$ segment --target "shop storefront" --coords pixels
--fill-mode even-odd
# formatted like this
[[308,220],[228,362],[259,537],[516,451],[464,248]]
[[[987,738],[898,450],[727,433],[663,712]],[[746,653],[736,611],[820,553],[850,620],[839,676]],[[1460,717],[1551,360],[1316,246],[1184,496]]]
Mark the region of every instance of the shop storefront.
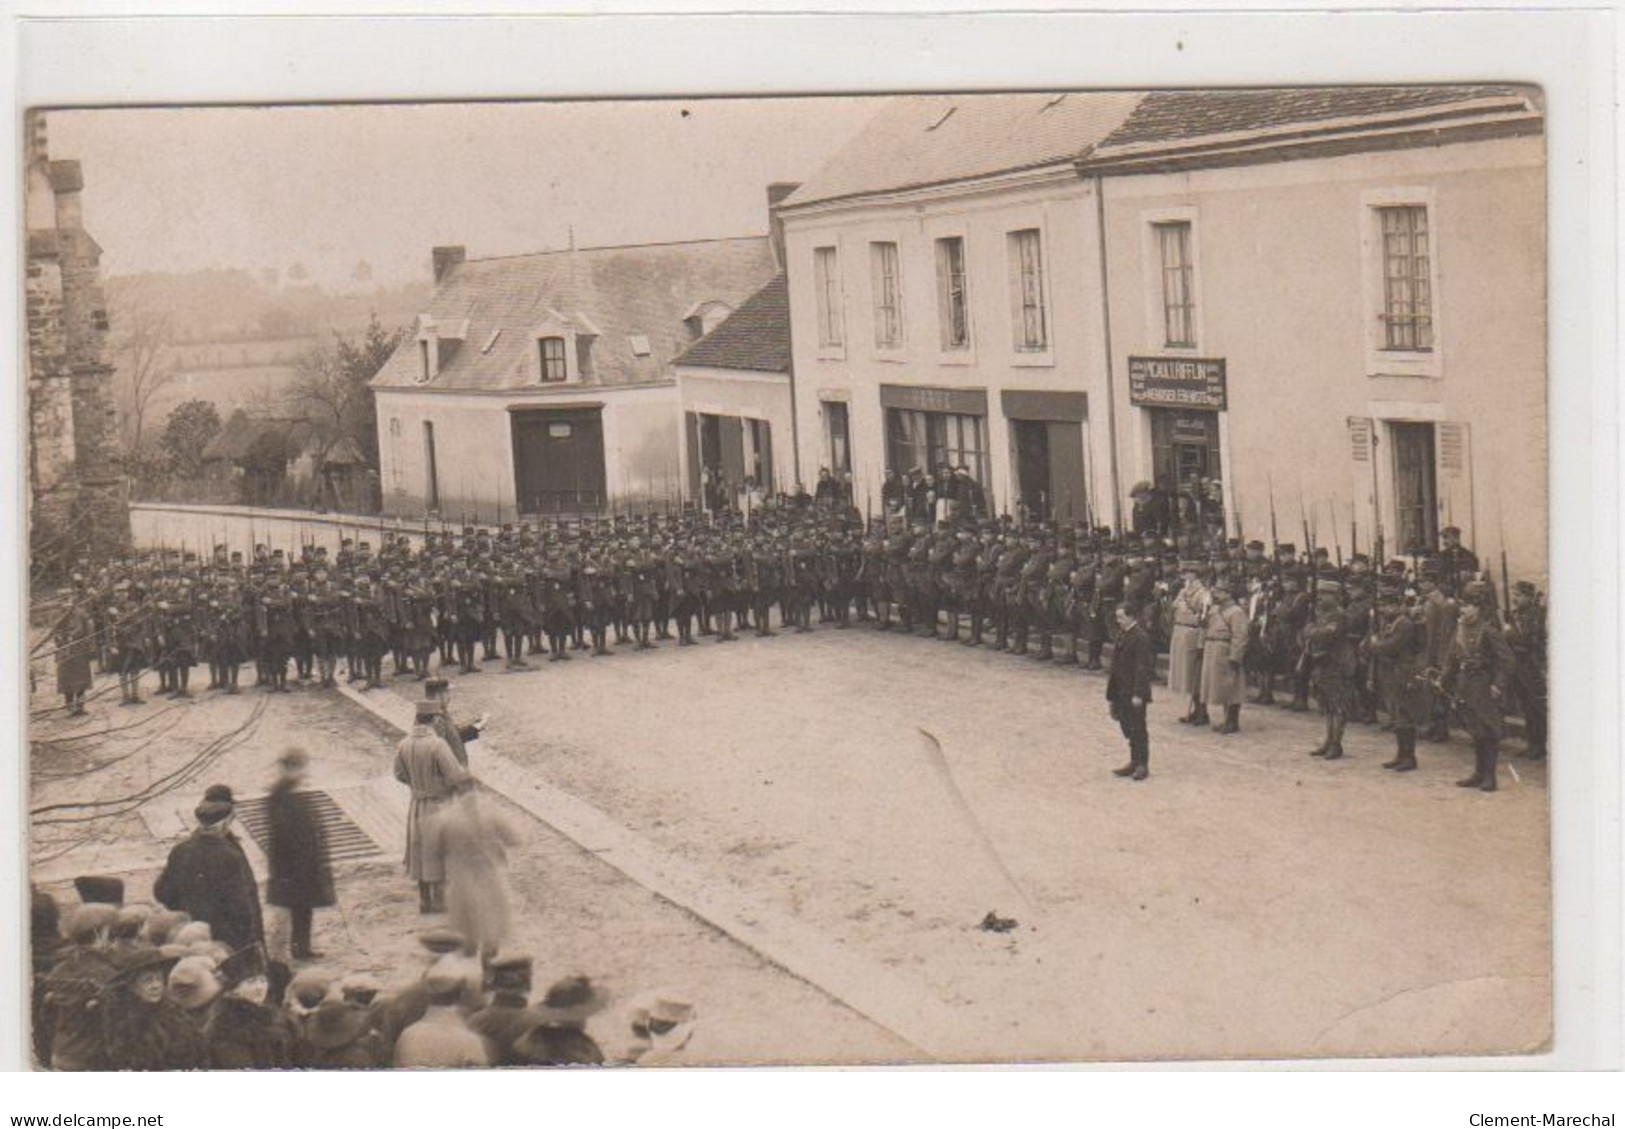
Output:
[[1225,362],[1221,359],[1129,357],[1130,401],[1144,416],[1148,425],[1150,482],[1166,501],[1172,532],[1188,532],[1197,528],[1215,532],[1225,531],[1227,510],[1221,418],[1227,407]]
[[990,486],[987,427],[987,395],[984,389],[957,389],[880,385],[879,393],[885,420],[887,467],[905,475],[911,470],[934,474],[944,467],[955,469],[962,467],[987,491]]

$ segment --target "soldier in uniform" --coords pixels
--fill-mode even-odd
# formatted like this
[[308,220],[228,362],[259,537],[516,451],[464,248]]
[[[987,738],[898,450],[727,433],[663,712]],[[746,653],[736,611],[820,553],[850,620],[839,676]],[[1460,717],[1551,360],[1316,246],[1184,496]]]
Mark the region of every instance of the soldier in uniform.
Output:
[[240,693],[239,680],[240,666],[248,658],[248,626],[245,618],[243,597],[234,581],[225,581],[211,603],[211,616],[212,668],[217,671],[218,687],[233,696]]
[[365,680],[365,689],[370,690],[382,687],[382,657],[388,647],[388,628],[384,604],[370,578],[363,574],[357,578],[355,590],[349,602],[351,638],[360,674]]
[[265,685],[268,691],[287,693],[287,664],[293,650],[294,638],[293,604],[280,577],[272,576],[255,610],[254,632],[259,654],[259,660],[265,671]]
[[1329,577],[1317,582],[1317,604],[1315,617],[1306,634],[1303,663],[1307,666],[1314,690],[1326,719],[1325,740],[1310,755],[1331,760],[1339,759],[1344,755],[1341,741],[1346,724],[1355,658],[1346,615],[1342,606],[1337,582]]
[[1223,706],[1225,720],[1214,728],[1217,733],[1228,736],[1239,731],[1239,718],[1245,695],[1245,678],[1243,670],[1249,635],[1249,628],[1246,613],[1237,602],[1237,589],[1219,583],[1214,587],[1204,626],[1201,666],[1201,701],[1205,715],[1212,706]]
[[[1442,669],[1448,657],[1450,647],[1455,637],[1458,613],[1457,603],[1441,587],[1443,571],[1440,561],[1432,557],[1421,560],[1418,571],[1418,584],[1423,597],[1427,652],[1427,666],[1434,670]],[[1449,740],[1449,709],[1442,697],[1435,701],[1433,717],[1422,735],[1423,740],[1442,742]]]
[[1399,773],[1417,769],[1416,753],[1418,730],[1427,721],[1431,708],[1430,686],[1423,674],[1426,656],[1426,631],[1419,604],[1405,608],[1403,582],[1385,576],[1379,583],[1377,616],[1379,627],[1370,649],[1378,665],[1378,683],[1384,694],[1383,709],[1393,720],[1397,746],[1396,756],[1382,765]]
[[1547,712],[1548,708],[1546,612],[1535,586],[1527,581],[1519,581],[1513,586],[1506,638],[1515,660],[1513,688],[1525,721],[1526,757],[1543,760],[1547,754]]
[[336,687],[336,667],[338,656],[347,649],[339,592],[332,584],[325,569],[318,567],[315,573],[315,579],[305,599],[305,610],[309,645],[315,661],[322,689]]
[[1445,693],[1452,696],[1456,716],[1474,742],[1475,770],[1472,776],[1457,782],[1460,787],[1476,787],[1486,792],[1496,791],[1499,744],[1503,732],[1505,703],[1513,676],[1515,659],[1498,625],[1494,622],[1488,584],[1474,580],[1464,586],[1456,631],[1440,680]]

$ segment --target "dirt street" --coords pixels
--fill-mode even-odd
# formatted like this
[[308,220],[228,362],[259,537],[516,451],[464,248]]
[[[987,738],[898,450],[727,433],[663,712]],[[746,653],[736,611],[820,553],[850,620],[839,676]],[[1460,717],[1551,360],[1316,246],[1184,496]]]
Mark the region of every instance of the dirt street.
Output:
[[[1306,755],[1319,742],[1319,719],[1256,706],[1243,711],[1243,733],[1226,738],[1177,724],[1179,702],[1152,704],[1153,779],[1137,785],[1110,775],[1127,750],[1104,705],[1102,676],[930,640],[824,627],[810,635],[631,653],[504,675],[498,662],[455,685],[459,714],[491,713],[491,739],[550,782],[842,942],[922,979],[981,1032],[988,1059],[1201,1057],[1515,1051],[1541,1046],[1550,1032],[1548,810],[1543,767],[1519,763],[1495,796],[1453,787],[1472,759],[1464,744],[1422,746],[1422,770],[1402,777],[1381,770],[1393,738],[1372,728],[1350,728],[1347,759],[1330,765]],[[989,910],[1021,923],[1006,935],[976,928]],[[939,740],[946,778],[921,729]]]
[[[538,995],[557,977],[588,974],[610,1002],[589,1028],[611,1056],[623,1044],[620,1006],[640,990],[664,987],[698,1004],[700,1019],[684,1058],[695,1063],[813,1059],[833,1063],[903,1061],[919,1055],[908,1045],[804,982],[783,972],[683,910],[639,887],[581,848],[497,800],[524,837],[511,865],[517,908],[516,945],[535,956]],[[36,825],[31,838],[34,880],[65,903],[73,902],[72,875],[112,872],[125,880],[129,902],[150,900],[152,884],[205,786],[229,782],[240,799],[263,794],[279,750],[296,743],[312,753],[312,786],[342,792],[390,773],[398,735],[334,693],[307,689],[285,696],[249,692],[236,699],[207,694],[176,706],[158,698],[137,709],[118,709],[116,687],[92,702],[93,715],[70,725],[48,717],[40,732],[79,739],[45,746],[33,767],[32,807],[127,795],[186,761],[217,736],[243,725],[263,699],[264,713],[239,746],[220,755],[190,784],[126,817],[87,825]],[[444,919],[419,915],[415,890],[392,855],[337,865],[338,908],[317,913],[314,946],[325,955],[318,967],[336,976],[351,971],[371,971],[387,985],[409,981],[424,963],[416,932]],[[149,719],[140,729],[110,736],[107,729]],[[262,861],[250,840],[250,859],[260,868]],[[137,748],[157,730],[163,733],[146,748]],[[87,773],[96,763],[124,759]],[[398,786],[402,815],[407,792]],[[79,810],[44,816],[82,816]]]
[[[1109,774],[1127,756],[1096,675],[918,638],[822,628],[810,635],[631,652],[506,675],[497,661],[455,683],[457,716],[490,713],[489,743],[541,780],[576,796],[720,882],[764,900],[814,933],[926,987],[988,1060],[1472,1053],[1536,1049],[1550,1033],[1548,814],[1544,769],[1521,761],[1495,796],[1454,788],[1471,754],[1462,744],[1422,747],[1422,770],[1401,778],[1380,769],[1393,740],[1373,729],[1350,729],[1347,760],[1330,765],[1306,756],[1320,732],[1316,718],[1249,706],[1240,735],[1224,738],[1177,724],[1179,702],[1152,704],[1152,780],[1136,785]],[[586,971],[618,998],[661,984],[694,998],[704,1016],[690,1062],[889,1062],[921,1057],[910,1044],[613,870],[583,848],[509,807],[529,830],[513,871],[523,904],[522,943],[537,956],[537,980]],[[297,741],[315,756],[315,786],[339,790],[387,776],[396,733],[336,695],[308,689],[286,697],[255,694],[120,711],[101,698],[79,732],[94,732],[150,712],[152,731],[176,724],[142,750],[126,735],[46,748],[35,763],[33,805],[124,794],[187,760],[207,741],[242,725],[265,698],[258,725],[185,788],[81,842],[78,827],[35,827],[36,880],[60,893],[73,873],[118,871],[142,897],[201,788],[218,780],[258,795],[278,749]],[[390,857],[340,867],[341,910],[319,914],[316,942],[335,971],[367,967],[396,982],[418,965],[416,894]],[[977,928],[990,910],[1019,924],[1006,934]],[[596,1021],[613,1046],[613,1011]],[[381,694],[416,695],[405,680]],[[93,761],[125,758],[84,776]]]

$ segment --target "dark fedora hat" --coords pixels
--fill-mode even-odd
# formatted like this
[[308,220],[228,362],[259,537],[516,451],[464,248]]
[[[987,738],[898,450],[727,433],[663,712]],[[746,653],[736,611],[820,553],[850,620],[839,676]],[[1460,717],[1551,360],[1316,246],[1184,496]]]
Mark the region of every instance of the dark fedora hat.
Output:
[[125,886],[123,880],[113,876],[80,876],[73,879],[73,884],[82,902],[87,904],[94,903],[118,906],[123,904]]

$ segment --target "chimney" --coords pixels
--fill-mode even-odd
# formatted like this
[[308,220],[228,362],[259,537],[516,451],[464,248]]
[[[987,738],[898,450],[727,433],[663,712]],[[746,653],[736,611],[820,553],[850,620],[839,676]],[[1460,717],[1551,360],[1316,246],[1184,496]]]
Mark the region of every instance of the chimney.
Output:
[[74,230],[82,227],[82,209],[80,196],[84,181],[80,162],[76,160],[55,160],[48,163],[50,182],[55,196],[56,208],[56,226],[62,230]]
[[777,212],[778,205],[800,187],[800,182],[773,182],[767,188],[767,198],[770,222],[769,236],[776,267],[783,272],[786,268],[786,256],[783,223]]
[[432,249],[433,272],[434,283],[439,284],[447,272],[452,268],[463,263],[466,259],[466,248],[460,244],[455,246],[437,246]]
[[48,139],[46,114],[41,111],[31,111],[26,115],[27,163],[31,165],[48,161]]

